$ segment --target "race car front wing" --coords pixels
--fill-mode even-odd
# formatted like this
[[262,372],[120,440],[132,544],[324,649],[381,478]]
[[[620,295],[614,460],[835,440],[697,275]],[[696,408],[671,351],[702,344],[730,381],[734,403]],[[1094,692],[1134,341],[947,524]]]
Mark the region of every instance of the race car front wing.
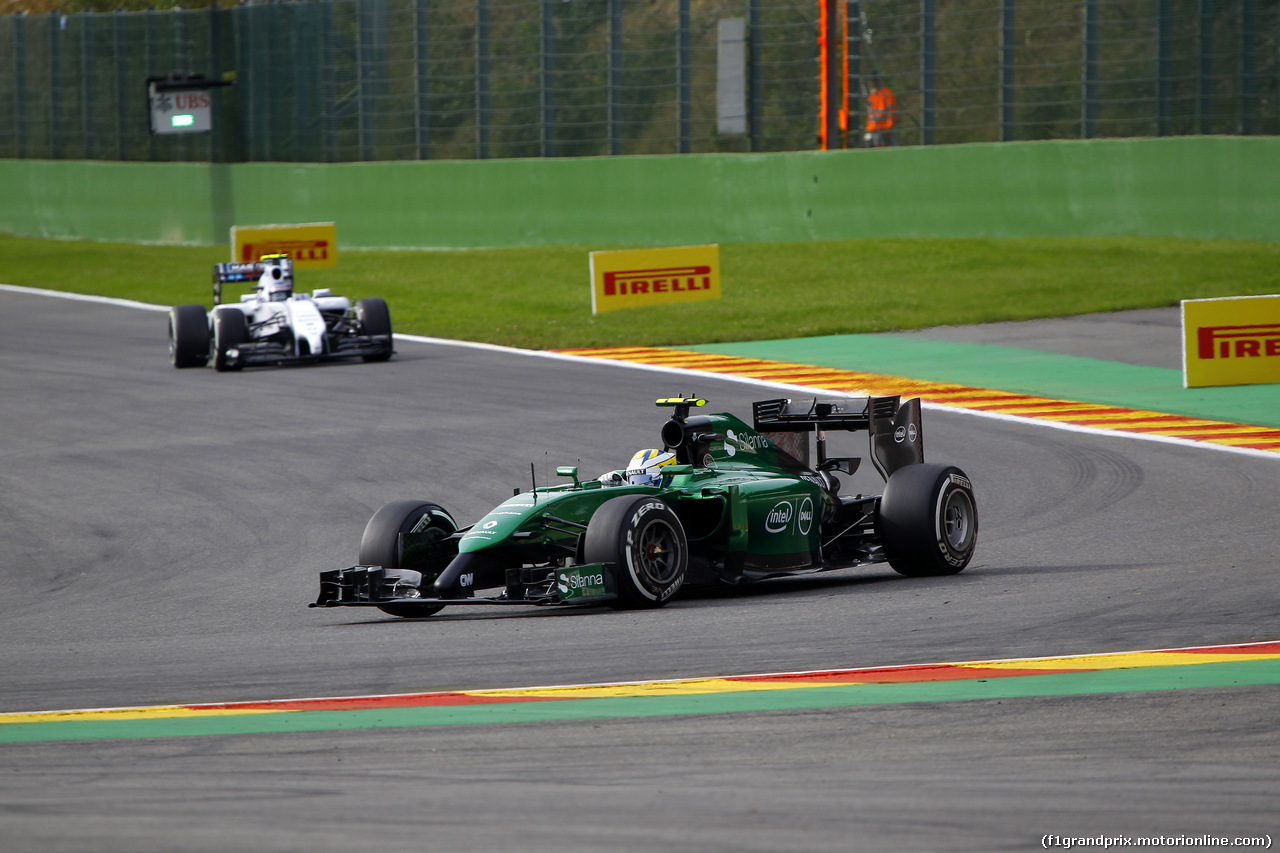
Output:
[[392,344],[386,340],[362,335],[334,337],[328,339],[329,351],[321,353],[298,355],[281,343],[273,340],[251,341],[243,343],[228,352],[228,361],[246,366],[259,366],[294,361],[312,361],[389,354]]
[[374,606],[394,605],[399,608],[421,605],[424,609],[437,609],[441,606],[474,605],[531,605],[540,606],[601,604],[617,599],[613,563],[595,563],[549,568],[519,568],[507,570],[507,587],[498,595],[449,598],[422,597],[422,587],[431,588],[430,582],[424,585],[422,573],[416,571],[375,566],[358,566],[320,572],[320,596],[309,607]]

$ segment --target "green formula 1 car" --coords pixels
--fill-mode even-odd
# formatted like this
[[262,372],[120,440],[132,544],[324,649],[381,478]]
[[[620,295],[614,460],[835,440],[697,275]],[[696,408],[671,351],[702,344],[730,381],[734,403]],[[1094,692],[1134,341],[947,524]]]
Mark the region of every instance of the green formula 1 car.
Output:
[[[320,572],[320,594],[313,607],[372,606],[397,616],[424,617],[448,605],[560,605],[604,603],[616,608],[655,608],[671,600],[684,585],[730,584],[885,562],[904,576],[948,575],[962,571],[973,555],[979,520],[969,478],[955,466],[924,463],[919,400],[891,396],[794,402],[784,398],[754,403],[752,426],[729,413],[690,414],[707,402],[687,396],[656,401],[673,412],[660,429],[661,448],[637,454],[629,469],[583,480],[576,467],[558,467],[557,475],[572,482],[518,492],[468,528],[460,527],[444,507],[424,500],[400,500],[385,505],[371,517],[362,536],[357,567]],[[882,495],[842,495],[836,473],[853,474],[862,458],[827,456],[827,434],[834,431],[867,432],[870,460],[886,483]]]

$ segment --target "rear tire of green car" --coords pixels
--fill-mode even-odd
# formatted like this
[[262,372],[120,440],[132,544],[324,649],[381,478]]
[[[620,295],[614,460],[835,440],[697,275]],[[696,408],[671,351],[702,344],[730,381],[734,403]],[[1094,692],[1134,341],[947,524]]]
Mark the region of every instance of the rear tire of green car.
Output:
[[954,466],[939,464],[910,464],[893,472],[884,488],[877,524],[889,563],[897,573],[909,576],[935,576],[956,574],[963,570],[973,556],[978,528],[978,518],[972,484],[962,470]]

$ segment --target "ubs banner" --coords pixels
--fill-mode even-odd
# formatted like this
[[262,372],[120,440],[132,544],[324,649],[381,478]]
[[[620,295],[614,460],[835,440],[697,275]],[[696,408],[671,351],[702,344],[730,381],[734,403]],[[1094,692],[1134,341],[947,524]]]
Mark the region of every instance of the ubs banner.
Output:
[[335,266],[337,262],[335,222],[293,225],[235,226],[231,227],[232,262],[253,262],[268,254],[286,254],[291,258],[296,268],[323,268]]
[[718,245],[639,250],[597,251],[589,254],[592,285],[592,314],[628,308],[721,298],[721,290]]
[[1184,387],[1193,387],[1280,383],[1280,295],[1268,295],[1182,301]]

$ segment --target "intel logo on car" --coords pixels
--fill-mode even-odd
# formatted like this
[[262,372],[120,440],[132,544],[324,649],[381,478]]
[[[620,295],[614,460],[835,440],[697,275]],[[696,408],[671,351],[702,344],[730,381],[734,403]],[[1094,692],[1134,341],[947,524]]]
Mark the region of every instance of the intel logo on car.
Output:
[[789,502],[783,501],[775,505],[770,511],[767,517],[765,526],[768,533],[779,533],[785,531],[791,520],[793,511],[792,506]]

